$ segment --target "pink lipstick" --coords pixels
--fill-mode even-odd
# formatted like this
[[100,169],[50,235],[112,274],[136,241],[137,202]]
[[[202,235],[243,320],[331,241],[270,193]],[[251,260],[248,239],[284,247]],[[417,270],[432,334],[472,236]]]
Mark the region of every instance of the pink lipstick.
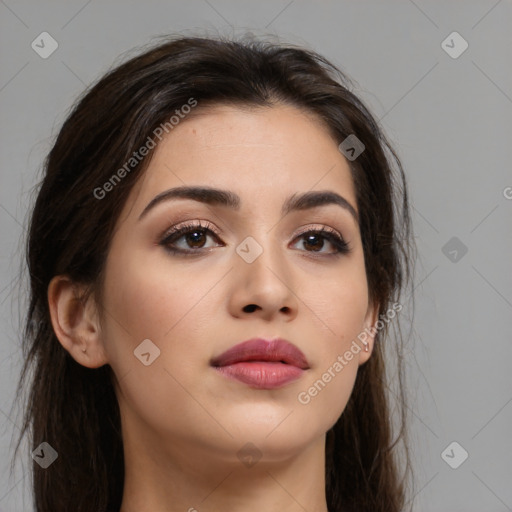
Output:
[[256,389],[274,389],[280,387],[301,377],[305,370],[309,368],[308,362],[305,356],[299,349],[289,342],[283,339],[266,340],[259,338],[253,338],[232,347],[225,352],[211,360],[211,365],[225,377],[238,380]]

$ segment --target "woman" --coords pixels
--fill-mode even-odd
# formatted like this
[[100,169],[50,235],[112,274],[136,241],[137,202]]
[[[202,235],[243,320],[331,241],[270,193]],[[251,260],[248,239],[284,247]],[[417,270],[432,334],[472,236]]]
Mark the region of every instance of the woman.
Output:
[[[35,500],[37,512],[102,511],[142,512],[179,511],[398,511],[404,508],[408,463],[407,446],[398,458],[397,443],[405,440],[400,344],[392,362],[399,370],[392,382],[385,377],[384,352],[390,326],[397,322],[402,290],[410,280],[412,245],[407,189],[400,161],[364,104],[348,89],[349,81],[331,63],[310,50],[252,40],[174,37],[113,69],[83,96],[65,122],[48,157],[31,220],[27,246],[31,291],[25,336],[26,360],[19,387],[33,370],[23,432],[31,432]],[[388,390],[398,381],[398,416],[391,417]]]

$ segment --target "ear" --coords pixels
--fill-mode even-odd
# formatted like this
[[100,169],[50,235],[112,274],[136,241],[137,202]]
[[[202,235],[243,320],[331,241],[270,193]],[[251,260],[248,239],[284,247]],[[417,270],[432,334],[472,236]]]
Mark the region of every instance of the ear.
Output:
[[106,355],[101,339],[101,333],[96,306],[91,294],[84,302],[81,298],[82,287],[73,282],[68,276],[60,275],[53,278],[48,287],[48,301],[52,325],[55,333],[60,343],[77,362],[85,367],[96,368],[108,363]]
[[[376,325],[378,320],[379,305],[370,303],[365,317],[362,330],[360,334],[361,338],[360,339],[363,350],[359,354],[359,366],[367,362],[371,356],[374,346],[375,338],[377,331]],[[368,351],[365,351],[367,347]]]

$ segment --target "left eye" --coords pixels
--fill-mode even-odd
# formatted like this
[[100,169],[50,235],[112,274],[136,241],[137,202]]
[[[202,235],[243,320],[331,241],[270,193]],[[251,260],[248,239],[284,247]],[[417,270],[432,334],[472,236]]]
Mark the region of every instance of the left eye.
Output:
[[328,254],[332,254],[345,253],[349,251],[348,244],[338,235],[325,229],[313,230],[305,232],[300,235],[297,238],[302,241],[304,247],[309,247],[313,250],[306,252],[319,252],[325,247],[323,246],[326,239],[333,248],[334,246],[334,251],[329,252]]

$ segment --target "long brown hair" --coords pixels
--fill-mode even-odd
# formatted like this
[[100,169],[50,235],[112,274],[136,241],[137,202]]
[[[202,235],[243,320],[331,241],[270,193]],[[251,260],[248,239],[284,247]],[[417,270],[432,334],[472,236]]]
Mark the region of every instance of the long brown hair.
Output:
[[[106,200],[93,193],[110,179],[170,116],[193,98],[200,105],[227,103],[242,106],[270,106],[283,102],[317,115],[339,143],[354,133],[365,146],[363,153],[349,163],[356,191],[370,300],[379,306],[381,316],[398,302],[411,278],[413,244],[406,181],[400,160],[366,106],[351,91],[354,83],[335,66],[312,50],[245,37],[236,40],[219,37],[189,37],[173,36],[109,71],[79,99],[64,123],[47,158],[29,226],[26,248],[30,293],[23,334],[24,364],[18,386],[18,397],[31,376],[22,429],[15,453],[27,431],[33,449],[46,440],[60,455],[47,470],[33,462],[33,492],[37,512],[118,512],[123,494],[124,463],[119,410],[109,364],[93,370],[79,365],[59,343],[51,324],[46,290],[53,276],[65,274],[78,283],[89,285],[88,290],[101,302],[102,274],[114,226],[130,191],[151,160],[152,151],[111,186]],[[399,328],[391,340],[389,326],[399,324],[396,318],[377,332],[374,351],[369,361],[359,369],[352,394],[342,415],[326,436],[326,494],[329,511],[396,512],[403,510],[410,466],[405,427],[406,413],[402,352],[404,337]],[[392,346],[394,376],[391,380],[385,372],[385,351]],[[391,416],[390,397],[396,402]]]

